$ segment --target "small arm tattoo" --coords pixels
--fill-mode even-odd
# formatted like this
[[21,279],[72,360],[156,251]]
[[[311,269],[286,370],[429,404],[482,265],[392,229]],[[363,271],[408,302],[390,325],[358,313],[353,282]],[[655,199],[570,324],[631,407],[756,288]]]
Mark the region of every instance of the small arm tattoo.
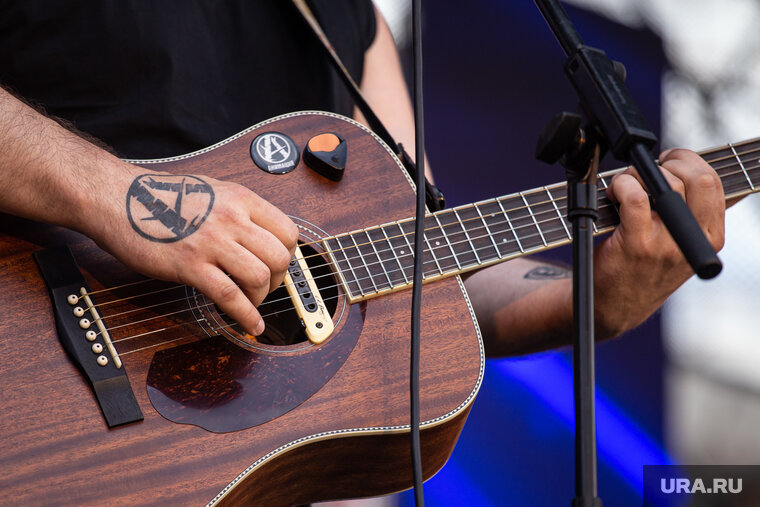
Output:
[[572,274],[570,270],[561,267],[549,265],[541,265],[524,274],[524,279],[535,280],[555,280],[571,278]]
[[167,243],[178,241],[194,233],[203,223],[211,212],[214,202],[214,192],[212,186],[197,176],[144,174],[136,178],[129,188],[126,199],[126,210],[132,228],[141,236],[151,241]]

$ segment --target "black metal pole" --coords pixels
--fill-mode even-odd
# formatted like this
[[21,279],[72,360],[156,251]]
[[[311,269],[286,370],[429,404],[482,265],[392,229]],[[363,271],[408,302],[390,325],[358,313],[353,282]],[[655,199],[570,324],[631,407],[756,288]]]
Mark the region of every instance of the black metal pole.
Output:
[[536,158],[550,164],[560,161],[566,169],[568,182],[567,216],[572,225],[573,281],[573,354],[575,421],[575,455],[576,495],[572,503],[573,507],[601,507],[601,501],[597,496],[597,465],[594,396],[595,392],[594,357],[595,336],[594,325],[594,283],[593,244],[594,222],[598,218],[597,205],[597,173],[602,151],[601,141],[594,126],[582,128],[580,115],[564,112],[557,115],[549,122],[540,135],[536,149]]
[[583,46],[583,41],[562,7],[557,1],[534,0],[537,6],[566,54],[570,55]]
[[573,507],[601,507],[601,501],[597,496],[597,456],[594,397],[595,391],[594,335],[593,260],[593,224],[596,218],[596,171],[592,177],[586,182],[570,183],[568,190],[569,204],[568,213],[572,222],[573,234],[573,252],[574,374],[576,479],[576,496],[572,503]]
[[568,161],[568,218],[572,222],[573,236],[573,277],[574,391],[575,407],[576,495],[572,503],[573,507],[601,507],[602,503],[597,496],[597,456],[594,397],[595,393],[595,372],[594,353],[595,337],[594,326],[593,225],[598,216],[597,209],[597,173],[600,149],[597,141],[587,157],[582,157],[574,164]]

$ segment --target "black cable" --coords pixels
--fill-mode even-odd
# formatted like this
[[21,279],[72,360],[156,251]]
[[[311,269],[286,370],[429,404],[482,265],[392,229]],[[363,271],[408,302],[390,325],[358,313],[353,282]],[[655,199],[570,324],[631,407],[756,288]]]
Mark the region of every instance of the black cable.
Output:
[[411,453],[414,482],[415,506],[424,506],[424,500],[420,443],[419,357],[420,353],[420,318],[422,287],[423,244],[425,207],[425,163],[423,107],[421,16],[421,0],[413,0],[412,18],[413,28],[413,44],[414,78],[413,87],[416,159],[417,164],[416,183],[417,195],[415,225],[413,287],[411,325],[410,382]]

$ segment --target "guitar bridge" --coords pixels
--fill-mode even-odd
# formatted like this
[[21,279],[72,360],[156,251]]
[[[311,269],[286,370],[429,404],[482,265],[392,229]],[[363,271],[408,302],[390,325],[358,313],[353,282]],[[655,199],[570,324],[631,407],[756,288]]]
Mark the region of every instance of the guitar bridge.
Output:
[[331,334],[334,329],[332,318],[324,303],[323,299],[300,249],[297,247],[289,266],[283,282],[299,317],[305,329],[305,334],[312,343],[317,344],[321,343]]
[[59,339],[70,357],[82,372],[93,390],[109,428],[142,420],[143,416],[135,397],[120,359],[91,297],[90,292],[73,256],[68,248],[55,248],[36,252],[34,256],[49,290],[53,307]]

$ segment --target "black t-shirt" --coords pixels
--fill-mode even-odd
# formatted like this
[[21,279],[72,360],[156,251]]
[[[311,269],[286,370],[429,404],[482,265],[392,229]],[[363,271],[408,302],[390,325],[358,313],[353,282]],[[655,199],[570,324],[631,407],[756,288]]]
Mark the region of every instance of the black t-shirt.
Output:
[[[122,158],[156,158],[186,153],[215,143],[257,122],[282,113],[306,109],[328,110],[351,115],[352,101],[292,3],[287,0],[0,0],[0,83],[111,145]],[[357,82],[361,79],[364,53],[374,39],[376,26],[371,0],[311,0],[310,5],[339,55]]]

